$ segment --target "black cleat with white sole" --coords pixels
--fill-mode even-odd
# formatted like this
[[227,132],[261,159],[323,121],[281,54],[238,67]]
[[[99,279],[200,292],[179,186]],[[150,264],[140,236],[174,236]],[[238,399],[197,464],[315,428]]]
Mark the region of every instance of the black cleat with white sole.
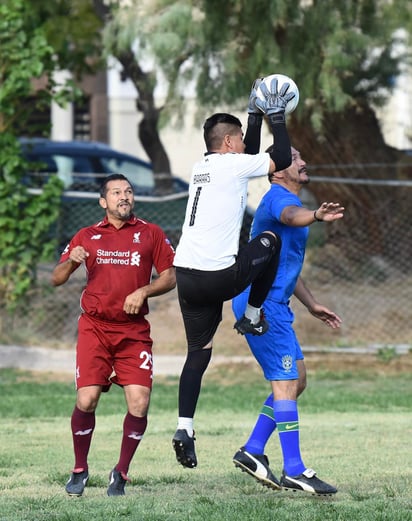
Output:
[[293,477],[286,475],[283,470],[280,482],[283,489],[297,491],[302,491],[313,495],[330,496],[337,493],[337,489],[333,486],[321,480],[316,476],[316,472],[312,469],[307,468],[302,474]]
[[276,490],[280,490],[281,486],[278,480],[272,472],[269,466],[269,461],[266,455],[253,454],[246,451],[244,447],[241,447],[235,454],[233,458],[233,463],[243,471],[248,473],[264,486]]
[[193,468],[197,466],[197,459],[195,451],[194,440],[195,442],[194,432],[192,437],[190,437],[185,429],[178,429],[175,434],[172,440],[172,444],[175,451],[177,461],[183,466],[189,468]]

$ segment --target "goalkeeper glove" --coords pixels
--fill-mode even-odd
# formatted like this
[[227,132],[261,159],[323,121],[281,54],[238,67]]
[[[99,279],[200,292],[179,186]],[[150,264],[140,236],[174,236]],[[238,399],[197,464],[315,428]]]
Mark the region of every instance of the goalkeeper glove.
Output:
[[261,83],[259,87],[264,98],[263,100],[256,96],[255,104],[260,110],[266,114],[273,123],[285,122],[285,110],[288,103],[291,100],[295,97],[295,93],[291,92],[287,93],[290,84],[285,81],[278,92],[278,82],[277,78],[273,78],[270,85],[270,91],[264,82]]
[[249,98],[249,102],[247,112],[250,114],[261,114],[261,110],[257,107],[255,103],[257,98],[257,89],[260,84],[263,80],[265,78],[261,77],[254,80],[250,94]]

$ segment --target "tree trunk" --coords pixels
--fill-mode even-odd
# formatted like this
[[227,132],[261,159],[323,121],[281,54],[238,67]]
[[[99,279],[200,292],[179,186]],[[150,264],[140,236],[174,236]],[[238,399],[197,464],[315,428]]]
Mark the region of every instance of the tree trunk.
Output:
[[[160,138],[158,128],[159,116],[162,109],[156,108],[153,94],[155,83],[152,73],[147,73],[143,71],[136,59],[134,52],[130,49],[122,49],[113,53],[115,58],[119,61],[123,68],[121,72],[121,76],[123,80],[130,79],[135,86],[137,95],[136,106],[138,111],[142,113],[143,117],[138,126],[137,136],[152,164],[157,193],[170,193],[173,189],[173,183],[169,159],[164,146]],[[101,0],[94,0],[94,6],[96,14],[104,22],[112,18],[112,13],[110,8]]]
[[129,78],[133,83],[136,89],[138,96],[136,103],[137,110],[141,112],[143,117],[138,126],[138,137],[146,153],[152,163],[157,193],[167,193],[172,191],[173,187],[170,164],[169,159],[159,134],[158,125],[161,108],[156,108],[153,93],[153,85],[156,83],[151,80],[150,73],[144,72],[136,60],[133,52],[130,50],[117,53],[116,57],[123,67],[122,76],[123,79]]

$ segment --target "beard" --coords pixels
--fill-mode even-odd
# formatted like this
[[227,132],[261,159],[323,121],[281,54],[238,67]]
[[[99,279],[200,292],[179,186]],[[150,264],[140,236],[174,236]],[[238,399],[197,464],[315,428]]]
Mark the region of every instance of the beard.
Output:
[[118,213],[118,218],[122,221],[128,221],[132,213],[132,211],[131,210],[124,214],[122,214]]
[[116,208],[116,210],[108,212],[113,216],[113,217],[122,221],[128,221],[133,211],[133,206],[131,205],[123,205]]
[[303,179],[299,178],[299,184],[302,185],[306,185],[310,183],[310,180],[308,176],[305,177],[307,178]]

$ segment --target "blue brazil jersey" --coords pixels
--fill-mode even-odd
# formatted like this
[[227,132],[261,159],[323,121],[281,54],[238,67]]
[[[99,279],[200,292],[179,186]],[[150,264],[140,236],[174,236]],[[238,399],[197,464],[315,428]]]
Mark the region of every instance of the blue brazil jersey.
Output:
[[279,265],[276,277],[269,296],[274,301],[283,303],[287,303],[294,291],[295,286],[303,265],[306,245],[309,231],[309,227],[294,227],[282,224],[280,218],[283,209],[288,206],[303,206],[298,196],[279,185],[271,185],[270,189],[264,196],[256,211],[251,233],[252,238],[266,230],[270,230],[280,235],[282,242],[280,254]]
[[[277,275],[264,304],[265,316],[269,324],[269,331],[261,336],[246,335],[247,341],[253,354],[262,368],[267,380],[289,380],[298,378],[298,370],[296,361],[304,358],[299,343],[292,326],[294,316],[289,304],[290,298],[294,291],[304,261],[305,249],[309,231],[309,227],[294,227],[285,225],[280,222],[280,217],[284,208],[288,206],[302,206],[300,199],[294,194],[279,185],[271,185],[270,189],[264,196],[256,211],[251,234],[252,238],[266,230],[270,230],[280,235],[282,242]],[[232,300],[232,308],[237,320],[241,317],[246,307],[250,288],[249,286],[245,291]]]

